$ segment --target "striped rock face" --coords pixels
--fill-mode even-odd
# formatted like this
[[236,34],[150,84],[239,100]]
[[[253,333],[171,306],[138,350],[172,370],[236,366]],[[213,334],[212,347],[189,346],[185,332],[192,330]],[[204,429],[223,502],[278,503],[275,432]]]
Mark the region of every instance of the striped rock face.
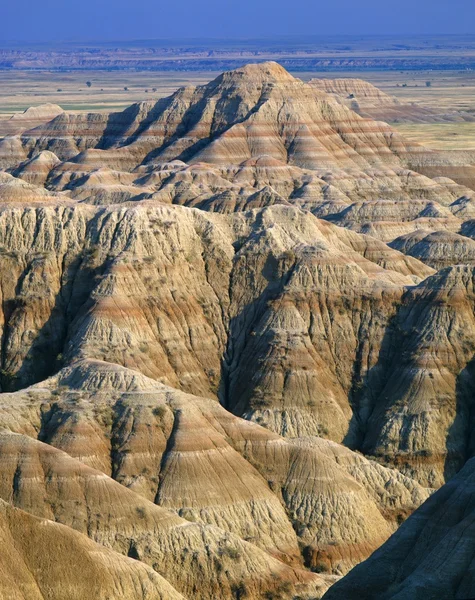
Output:
[[[361,117],[335,97],[348,82],[331,89],[299,81],[273,62],[227,72],[205,86],[182,88],[168,98],[141,103],[114,114],[50,114],[46,108],[25,116],[14,132],[0,140],[0,530],[5,546],[0,595],[21,600],[60,600],[60,590],[71,590],[70,598],[241,600],[321,598],[332,584],[379,548],[429,496],[459,471],[473,454],[473,407],[475,335],[473,157],[438,153],[408,142],[384,123]],[[375,91],[366,92],[368,102],[391,102]],[[390,573],[381,585],[407,584]],[[33,546],[43,536],[42,555]]]
[[413,102],[403,102],[395,97],[387,94],[368,82],[360,79],[350,78],[340,78],[336,79],[310,79],[309,84],[315,88],[329,94],[338,102],[354,111],[361,116],[390,123],[450,123],[464,121],[472,122],[475,118],[468,112],[429,108]]
[[[428,496],[428,491],[409,478],[322,438],[286,439],[254,423],[233,416],[216,401],[186,394],[118,365],[89,359],[77,361],[46,381],[22,391],[3,395],[0,410],[0,450],[3,460],[0,472],[0,497],[37,516],[59,522],[116,551],[150,564],[185,596],[209,597],[210,592],[232,599],[233,589],[243,581],[252,598],[290,584],[289,591],[320,595],[332,580],[330,574],[341,575],[380,545],[397,527],[398,518],[413,511]],[[320,571],[324,576],[309,572],[307,568]],[[391,510],[385,505],[392,498]]]
[[325,600],[332,600],[360,598],[362,594],[369,600],[418,600],[424,598],[445,598],[449,600],[473,597],[474,585],[473,559],[474,553],[473,510],[475,471],[475,464],[472,458],[457,475],[437,492],[401,526],[397,533],[365,562],[357,567],[324,595]]

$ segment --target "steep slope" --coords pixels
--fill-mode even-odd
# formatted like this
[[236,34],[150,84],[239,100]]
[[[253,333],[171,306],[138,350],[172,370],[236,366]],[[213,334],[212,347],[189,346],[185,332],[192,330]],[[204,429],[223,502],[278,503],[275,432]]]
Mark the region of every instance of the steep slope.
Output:
[[[276,393],[285,403],[272,401],[274,418],[267,420],[278,432],[316,434],[322,425],[337,442],[345,437],[351,416],[348,394],[355,378],[364,376],[352,367],[360,353],[371,352],[368,365],[377,359],[378,345],[405,287],[432,273],[428,267],[374,240],[337,228],[295,208],[276,207],[234,216],[208,215],[197,210],[148,204],[134,209],[95,209],[91,207],[45,207],[36,211],[5,208],[0,215],[0,239],[5,249],[2,258],[5,276],[2,284],[3,318],[2,387],[7,390],[45,378],[63,361],[80,356],[98,358],[142,370],[144,374],[194,394],[218,397],[238,414],[245,414],[262,395],[259,381],[250,377],[245,397],[238,384],[248,361],[251,375],[262,359],[268,363],[258,370],[264,377],[270,364],[277,375],[273,337],[257,335],[268,319],[284,320],[282,330],[296,323],[295,335],[281,340],[284,359],[278,371],[295,370],[295,375]],[[346,334],[328,315],[346,313],[346,305],[356,307],[346,324]],[[294,422],[293,429],[284,426],[282,416],[288,409]],[[337,358],[338,353],[346,353],[349,361],[343,370]],[[382,315],[377,321],[364,314],[372,307]],[[299,379],[309,382],[311,392],[300,386]],[[369,334],[373,349],[364,350]],[[315,301],[317,290],[326,308]],[[368,319],[368,330],[363,329],[361,319]],[[314,277],[314,289],[309,286],[309,277]],[[338,405],[338,420],[334,418],[334,407]]]
[[[275,62],[243,67],[223,74],[207,85],[180,89],[168,98],[135,104],[119,114],[60,114],[50,122],[0,142],[0,154],[3,165],[28,181],[43,182],[53,191],[67,191],[72,198],[98,205],[151,199],[221,212],[229,212],[280,204],[297,204],[337,223],[389,240],[423,226],[432,230],[458,231],[462,222],[453,216],[450,207],[462,198],[471,199],[473,185],[468,174],[468,187],[438,176],[472,169],[473,157],[438,153],[409,142],[385,124],[359,116],[328,93],[294,78]],[[43,151],[54,153],[64,164],[56,165]],[[377,96],[380,102],[390,102],[375,91],[365,96]]]
[[[413,289],[406,290],[434,271],[373,239],[333,226],[295,208],[278,206],[226,216],[179,207],[165,207],[147,203],[134,208],[46,207],[36,210],[4,207],[0,215],[3,275],[0,284],[3,305],[2,388],[7,391],[45,378],[66,362],[82,357],[97,358],[142,371],[145,375],[189,393],[218,399],[232,412],[258,422],[287,437],[322,435],[392,460],[402,451],[383,434],[407,400],[402,369],[411,379],[408,389],[416,404],[426,398],[426,389],[445,389],[444,401],[437,391],[437,407],[449,401],[439,426],[437,457],[421,459],[421,452],[433,451],[424,434],[415,429],[416,440],[405,452],[409,460],[434,464],[434,471],[408,469],[411,475],[435,486],[456,467],[443,467],[451,437],[447,435],[455,419],[464,422],[458,379],[472,376],[468,370],[473,298],[463,285],[471,270],[459,268],[430,277]],[[435,370],[431,379],[420,359],[428,354],[420,350],[427,342],[434,351]],[[457,450],[454,465],[459,464],[466,451]],[[464,311],[458,308],[459,297],[463,298]],[[427,387],[419,386],[417,372]]]
[[61,162],[56,155],[48,151],[42,151],[31,158],[19,164],[16,168],[12,170],[12,175],[25,181],[28,183],[40,186],[45,186],[50,172]]
[[363,446],[366,452],[388,460],[404,472],[435,488],[455,474],[473,453],[472,430],[473,367],[474,347],[473,339],[474,313],[474,270],[472,266],[460,265],[443,269],[406,293],[397,318],[393,324],[392,355],[388,361],[385,381],[379,391],[380,400],[369,418],[366,437]]
[[330,589],[324,596],[325,600],[355,599],[363,597],[368,600],[402,600],[437,599],[454,600],[473,597],[475,593],[474,544],[474,526],[473,511],[475,487],[475,460],[471,459],[460,473],[429,499],[419,510],[414,513],[388,541],[366,561]]
[[[186,596],[192,591],[183,582],[182,569],[173,566],[188,546],[203,566],[203,593],[213,588],[213,572],[206,558],[218,560],[223,538],[248,560],[233,567],[231,555],[223,575],[221,595],[244,579],[249,590],[272,588],[269,570],[281,570],[281,578],[298,585],[320,582],[302,570],[301,548],[306,565],[324,572],[342,574],[382,543],[396,527],[399,519],[414,510],[427,496],[427,492],[411,480],[346,451],[348,460],[340,467],[338,446],[326,447],[324,440],[288,441],[256,425],[234,417],[214,401],[187,395],[143,377],[139,373],[106,363],[85,361],[64,370],[57,376],[24,392],[2,396],[0,424],[9,430],[27,434],[68,453],[63,454],[29,438],[11,433],[0,434],[0,450],[5,459],[0,472],[0,495],[31,512],[59,520],[126,554],[132,545],[143,560],[154,565]],[[194,523],[183,530],[184,522],[161,508],[155,508],[140,495]],[[71,458],[93,466],[128,487],[129,491]],[[381,481],[392,493],[392,505],[381,496]],[[259,563],[258,571],[242,572],[246,564]],[[187,568],[196,585],[197,574],[193,564]],[[268,554],[296,567],[293,571],[273,559]],[[58,487],[58,477],[70,483]],[[50,474],[44,482],[40,473]],[[199,543],[205,537],[209,546]],[[174,546],[173,556],[166,548]],[[137,514],[144,514],[137,524]]]
[[385,125],[361,119],[325,94],[320,94],[311,87],[294,78],[275,62],[244,67],[224,74],[205,86],[182,88],[167,99],[134,105],[125,111],[110,116],[97,114],[79,115],[61,114],[48,124],[25,133],[23,139],[27,149],[49,149],[64,160],[90,148],[116,148],[116,152],[109,155],[112,160],[134,160],[136,166],[141,160],[165,162],[175,159],[211,162],[228,162],[239,163],[254,156],[267,155],[304,167],[352,166],[394,162],[393,153],[407,152],[411,147]]
[[32,184],[8,174],[4,172],[0,172],[0,198],[3,206],[10,204],[21,204],[26,206],[31,204],[42,203],[56,204],[62,201],[67,203],[68,199],[64,194],[51,192],[37,185]]
[[[7,510],[57,522],[52,528],[86,545],[97,544],[130,574],[118,577],[124,598],[150,574],[139,593],[207,600],[319,598],[334,581],[372,554],[434,490],[456,474],[474,454],[473,417],[475,308],[473,250],[475,208],[472,190],[441,175],[440,165],[469,172],[474,157],[442,155],[410,143],[385,124],[362,118],[327,93],[296,79],[273,62],[226,72],[207,85],[180,89],[168,98],[136,104],[121,113],[78,115],[62,113],[49,122],[0,141],[0,217],[0,496]],[[363,87],[368,101],[388,105],[393,101]],[[73,581],[66,563],[62,582]],[[87,593],[78,585],[78,600]]]
[[423,230],[419,230],[393,240],[389,245],[393,248],[413,257],[438,270],[456,264],[463,264],[472,265],[475,261],[475,243],[471,238],[446,231],[439,231],[431,233]]
[[[155,505],[105,476],[60,451],[26,436],[4,432],[0,436],[0,446],[3,459],[0,477],[0,497],[37,516],[54,520],[81,532],[101,544],[149,565],[162,574],[186,596],[204,598],[219,592],[221,598],[234,598],[233,589],[245,582],[248,593],[256,596],[277,589],[285,581],[289,588],[295,584],[304,592],[302,582],[320,584],[312,587],[325,587],[318,577],[299,571],[293,571],[254,546],[227,531],[187,521]],[[56,419],[60,411],[58,406],[56,413]]]
[[317,89],[330,94],[338,101],[350,108],[362,116],[391,123],[408,122],[418,123],[472,121],[473,117],[468,113],[454,111],[442,113],[415,103],[405,103],[400,101],[395,97],[387,94],[367,81],[353,78],[339,78],[337,79],[311,79],[308,83]]
[[14,600],[64,600],[65,592],[70,600],[80,600],[89,597],[105,600],[110,598],[128,600],[132,597],[145,600],[179,600],[185,598],[173,589],[162,577],[149,568],[137,561],[124,557],[90,541],[87,537],[48,520],[36,518],[0,500],[0,538],[2,542],[2,551],[0,561],[0,596]]
[[23,112],[14,114],[11,118],[0,120],[0,138],[22,134],[23,131],[37,127],[50,121],[65,111],[58,105],[51,103],[46,103],[38,106],[30,107]]
[[[36,210],[3,206],[0,217],[2,277],[3,333],[1,385],[11,390],[45,378],[66,361],[81,357],[98,358],[140,370],[146,375],[193,394],[218,398],[232,412],[259,422],[286,436],[323,435],[386,458],[400,453],[375,441],[388,422],[388,407],[405,401],[406,394],[400,384],[402,364],[393,349],[403,347],[407,373],[420,372],[429,388],[433,383],[418,364],[421,326],[439,345],[465,348],[454,361],[452,352],[436,354],[437,370],[451,372],[450,409],[439,432],[441,457],[447,455],[447,431],[459,412],[459,381],[469,361],[471,329],[466,325],[453,329],[451,317],[425,318],[419,296],[426,284],[406,293],[406,289],[434,272],[427,266],[388,247],[377,240],[334,226],[294,207],[273,206],[257,211],[221,215],[144,201],[133,208],[95,208],[91,206],[45,206]],[[434,473],[407,471],[430,485],[444,481],[443,459],[437,458]],[[420,434],[407,459],[413,460],[416,453],[434,451]],[[452,279],[439,278],[436,288],[441,296],[451,295]],[[417,403],[427,394],[416,383],[410,385]],[[429,310],[440,311],[443,303],[429,298]],[[468,295],[466,315],[472,315],[472,299]]]

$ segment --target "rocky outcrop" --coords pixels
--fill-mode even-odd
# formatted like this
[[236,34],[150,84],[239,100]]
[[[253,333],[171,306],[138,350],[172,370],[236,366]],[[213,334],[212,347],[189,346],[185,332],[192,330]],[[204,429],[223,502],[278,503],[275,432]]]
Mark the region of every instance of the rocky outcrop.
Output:
[[472,121],[473,117],[468,112],[456,111],[441,112],[422,106],[418,103],[408,103],[402,102],[395,97],[387,94],[367,81],[353,78],[340,78],[338,79],[311,79],[308,83],[317,89],[330,94],[338,101],[350,108],[362,116],[391,123],[409,122],[414,123],[431,123]]
[[21,113],[15,113],[11,118],[0,120],[0,138],[11,136],[18,135],[25,131],[47,123],[65,111],[58,105],[51,103],[46,103],[41,105],[30,107]]
[[[126,555],[132,545],[140,558],[160,571],[181,593],[190,594],[198,576],[194,562],[187,566],[189,580],[184,577],[179,561],[188,546],[209,578],[196,593],[204,598],[214,584],[213,561],[220,562],[220,548],[225,543],[236,549],[237,566],[232,566],[233,555],[224,569],[219,597],[226,597],[243,578],[249,590],[272,589],[271,570],[281,571],[281,578],[301,588],[311,585],[322,588],[325,583],[303,570],[303,565],[324,573],[341,575],[382,543],[394,530],[399,522],[428,496],[428,492],[408,478],[322,440],[286,440],[257,425],[233,416],[215,401],[193,397],[146,378],[140,373],[98,361],[82,361],[24,392],[4,395],[0,410],[0,425],[12,433],[0,434],[0,452],[5,459],[0,472],[0,496],[37,515],[53,518]],[[242,572],[242,567],[261,561],[258,571]],[[383,496],[391,492],[392,504]],[[242,563],[237,554],[249,557]]]
[[[67,192],[72,199],[97,204],[107,204],[149,199],[198,207],[209,211],[230,212],[279,204],[293,204],[311,210],[317,215],[377,236],[386,241],[423,226],[457,231],[461,224],[446,207],[472,195],[470,176],[461,178],[469,187],[438,176],[471,168],[472,158],[438,153],[409,142],[384,123],[361,117],[334,98],[325,82],[324,90],[296,79],[274,62],[245,67],[226,73],[204,86],[182,88],[167,98],[135,104],[121,113],[60,114],[51,121],[0,142],[0,161],[18,177],[44,184],[51,190]],[[394,101],[358,82],[365,98],[374,98],[386,105]],[[64,163],[57,165],[44,151],[53,153]],[[416,199],[419,211],[411,208]],[[337,87],[348,85],[344,79]]]
[[60,164],[60,161],[56,155],[48,151],[42,151],[31,158],[19,164],[17,168],[13,169],[12,173],[15,177],[34,185],[41,186],[45,186],[50,173],[56,166]]
[[[409,473],[426,484],[436,485],[462,461],[465,451],[457,450],[454,466],[446,469],[443,457],[452,453],[449,433],[455,420],[462,422],[459,377],[471,377],[466,368],[471,358],[467,323],[472,307],[468,267],[435,273],[429,267],[386,246],[382,242],[334,226],[296,208],[277,206],[244,214],[219,215],[186,208],[146,204],[133,208],[46,206],[40,209],[4,208],[0,215],[3,317],[2,386],[5,391],[42,380],[71,359],[98,358],[130,368],[183,391],[220,400],[226,408],[286,436],[324,436],[394,461],[403,449],[401,435],[386,433],[411,394],[417,407],[426,396],[418,381],[423,377],[443,415],[437,436],[418,435],[405,452],[409,460],[435,464],[429,470],[409,468]],[[432,379],[426,373],[426,356],[426,338],[435,353]],[[432,460],[421,453],[433,452],[436,436],[440,444]],[[406,390],[402,370],[412,379]],[[463,313],[459,307],[461,297],[469,312]],[[462,319],[465,325],[454,327],[454,319]],[[437,390],[446,389],[445,401]],[[449,385],[445,371],[453,374]]]
[[[472,157],[442,155],[410,143],[385,124],[361,117],[327,93],[296,79],[273,62],[227,72],[205,86],[182,88],[168,98],[137,104],[118,114],[59,114],[53,120],[0,141],[0,415],[0,495],[8,513],[52,521],[51,549],[65,530],[89,557],[98,543],[105,555],[90,572],[95,582],[115,577],[125,598],[138,585],[143,598],[314,599],[384,543],[401,523],[473,455],[473,343],[475,304],[472,263],[475,209],[470,188],[440,174],[439,165],[469,173]],[[52,575],[77,586],[78,599],[86,596],[65,558],[64,574]],[[116,558],[126,576],[103,568]],[[367,101],[391,102],[372,90]],[[105,582],[98,595],[113,596]],[[7,586],[16,594],[13,570]]]
[[57,204],[63,201],[67,203],[69,199],[63,194],[49,191],[43,188],[12,176],[4,172],[0,172],[0,196],[3,207],[10,204],[19,204],[23,206],[38,204]]
[[473,266],[459,265],[442,270],[407,292],[397,318],[393,324],[393,341],[394,350],[385,382],[379,392],[380,401],[371,415],[364,444],[365,451],[388,459],[409,475],[417,473],[417,479],[435,488],[459,471],[472,452],[471,422],[473,373],[472,366],[474,350],[472,328],[474,316]]
[[389,244],[393,248],[413,257],[438,270],[453,265],[460,264],[473,265],[475,261],[475,243],[471,238],[447,231],[437,231],[432,233],[422,230],[418,230],[414,232],[398,238]]
[[[219,216],[183,208],[145,205],[138,208],[110,209],[45,207],[38,210],[6,209],[0,216],[0,237],[5,248],[3,258],[7,277],[2,285],[4,309],[2,370],[4,390],[45,378],[62,362],[77,357],[99,358],[137,369],[154,378],[191,393],[219,398],[234,412],[261,419],[276,430],[291,435],[313,435],[325,429],[338,442],[346,437],[352,412],[348,396],[356,378],[353,365],[360,352],[371,351],[370,363],[376,360],[383,334],[407,285],[411,285],[433,272],[428,267],[373,240],[338,228],[294,208],[274,207],[254,213]],[[348,357],[344,370],[335,356],[344,352]],[[344,315],[338,324],[327,318],[331,313]],[[368,316],[373,310],[382,316],[377,322]],[[367,319],[371,333],[362,329],[362,319]],[[374,350],[364,350],[368,334]],[[247,385],[242,388],[242,372],[247,372]]]
[[224,598],[235,598],[233,591],[243,582],[249,593],[255,596],[278,589],[285,582],[289,588],[305,591],[305,587],[314,591],[328,587],[319,578],[302,570],[289,568],[252,544],[223,529],[201,525],[188,515],[186,520],[155,505],[106,476],[47,444],[36,441],[27,436],[4,432],[0,437],[1,454],[5,459],[0,476],[0,495],[14,505],[42,518],[47,518],[67,526],[122,555],[129,556],[161,573],[187,597],[208,598],[210,594],[218,594]]
[[475,591],[473,564],[474,560],[473,509],[475,470],[475,462],[472,458],[459,474],[434,495],[400,527],[397,533],[365,562],[357,567],[347,576],[331,588],[324,596],[325,600],[355,599],[363,597],[369,600],[411,600],[443,598],[449,600],[474,597]]
[[44,519],[37,518],[23,511],[13,508],[2,500],[0,504],[0,537],[2,541],[0,591],[1,596],[14,600],[63,600],[66,591],[69,598],[79,600],[89,597],[105,600],[111,597],[126,600],[132,597],[147,600],[179,600],[185,598],[170,586],[165,579],[144,564],[108,550],[69,528]]

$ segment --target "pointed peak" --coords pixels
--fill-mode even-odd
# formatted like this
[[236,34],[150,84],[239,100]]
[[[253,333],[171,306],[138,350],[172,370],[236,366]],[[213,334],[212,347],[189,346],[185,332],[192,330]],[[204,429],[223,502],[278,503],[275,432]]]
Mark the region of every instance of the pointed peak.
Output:
[[68,387],[72,389],[80,389],[90,391],[109,391],[113,390],[122,391],[156,390],[162,387],[160,383],[150,379],[138,372],[119,365],[98,360],[92,359],[82,359],[63,369],[55,376],[50,380],[62,386]]
[[298,81],[283,67],[276,62],[272,61],[257,63],[250,63],[234,70],[225,72],[215,80],[216,83],[225,82],[238,82],[242,80],[252,80],[256,82],[262,83],[266,82],[271,83],[285,83]]

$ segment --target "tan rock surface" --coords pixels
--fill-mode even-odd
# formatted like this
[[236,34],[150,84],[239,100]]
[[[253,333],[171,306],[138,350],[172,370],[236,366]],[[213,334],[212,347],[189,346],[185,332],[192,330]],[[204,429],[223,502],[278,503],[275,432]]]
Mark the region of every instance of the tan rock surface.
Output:
[[[0,477],[0,496],[14,505],[42,518],[47,518],[71,527],[103,545],[148,564],[165,577],[186,596],[204,598],[216,593],[225,598],[234,598],[233,589],[245,581],[248,593],[256,595],[278,588],[284,581],[290,586],[319,588],[326,587],[318,577],[298,569],[294,571],[257,548],[228,531],[187,521],[153,504],[108,477],[49,445],[34,440],[29,437],[4,431],[0,436],[0,446],[3,459]],[[56,419],[60,411],[58,406]]]
[[[347,463],[340,467],[336,454],[338,446],[329,452],[323,441],[286,440],[257,425],[233,416],[215,401],[194,397],[154,382],[133,371],[105,363],[87,361],[61,371],[59,375],[24,392],[4,395],[0,411],[0,425],[23,436],[7,433],[0,435],[0,450],[6,459],[0,473],[0,494],[12,501],[34,513],[56,518],[125,554],[133,541],[139,554],[147,541],[147,554],[177,589],[189,594],[162,549],[164,543],[183,544],[181,520],[139,498],[147,498],[196,524],[211,526],[208,540],[226,535],[237,548],[243,545],[253,563],[266,552],[298,568],[293,576],[280,564],[287,579],[306,582],[301,562],[325,572],[343,574],[387,538],[396,526],[398,510],[410,512],[426,498],[428,492],[409,479],[372,463],[346,449]],[[383,481],[394,497],[393,515],[379,496],[377,480]],[[57,469],[78,488],[74,493],[65,484],[58,490],[54,473]],[[121,482],[128,490],[75,461],[72,456]],[[36,464],[49,475],[46,485],[33,475]],[[85,508],[71,511],[76,495],[86,500]],[[156,530],[164,541],[160,544],[150,538]],[[195,542],[195,554],[202,556],[203,548]],[[34,442],[24,434],[39,438],[45,443]],[[86,515],[104,515],[89,522]],[[69,453],[64,456],[46,443]],[[102,506],[101,502],[112,503],[113,509]],[[268,568],[272,569],[272,560],[267,554]],[[136,514],[146,513],[137,523]],[[259,567],[264,579],[266,566]],[[334,517],[322,519],[322,512]]]
[[56,155],[48,151],[43,151],[22,163],[15,169],[11,172],[14,176],[23,180],[28,183],[40,186],[45,186],[50,172],[61,162]]
[[2,119],[0,122],[0,138],[8,136],[18,135],[24,131],[34,128],[42,124],[47,123],[65,111],[58,105],[51,103],[44,104],[28,108],[24,112],[14,114],[10,119]]
[[[226,168],[263,157],[294,166],[294,170],[311,169],[317,177],[331,177],[338,185],[367,179],[378,195],[389,193],[388,185],[383,186],[383,172],[375,179],[370,172],[375,169],[384,170],[390,187],[399,192],[406,183],[397,170],[406,166],[408,162],[433,164],[438,155],[408,142],[385,124],[361,118],[326,93],[293,77],[275,63],[264,63],[259,65],[250,65],[224,74],[205,86],[183,88],[168,98],[136,104],[121,113],[77,115],[62,113],[49,123],[23,133],[22,138],[26,153],[34,154],[41,150],[51,150],[62,160],[69,159],[98,168],[105,166],[121,170],[131,170],[141,164],[156,166],[178,159],[193,163],[199,161],[222,165]],[[308,185],[307,174],[302,173],[304,187]],[[266,185],[257,181],[257,191]],[[278,179],[283,175],[272,166]]]
[[14,600],[64,600],[66,593],[68,599],[75,600],[93,597],[99,600],[136,598],[146,600],[178,600],[184,598],[158,574],[138,561],[124,557],[103,547],[69,528],[44,519],[36,518],[0,500],[0,537],[2,544],[0,563],[0,593],[2,597]]
[[475,463],[473,458],[465,466],[460,473],[433,496],[401,526],[397,533],[365,562],[357,567],[346,577],[329,590],[324,600],[357,599],[363,597],[368,600],[440,600],[453,600],[472,597],[475,593],[473,510],[474,497]]
[[459,265],[441,270],[408,292],[394,324],[394,353],[388,364],[387,378],[379,392],[381,400],[371,415],[364,445],[365,451],[388,459],[405,473],[435,488],[455,474],[471,454],[471,412],[472,382],[474,298],[473,266]]
[[[392,317],[406,285],[411,285],[433,271],[378,242],[340,229],[293,208],[275,207],[260,212],[224,217],[183,208],[149,207],[103,210],[86,207],[45,207],[38,211],[9,209],[0,214],[0,236],[4,241],[8,277],[3,284],[4,320],[3,386],[8,389],[19,377],[23,383],[37,381],[50,374],[60,360],[81,356],[95,357],[141,370],[144,374],[195,394],[221,397],[225,404],[240,414],[263,418],[274,428],[289,435],[315,435],[322,427],[339,442],[346,436],[352,411],[347,398],[353,379],[351,363],[367,342],[361,323],[370,307],[381,312],[381,321],[368,320],[373,344],[384,335],[385,322]],[[349,361],[343,369],[334,353],[347,353]],[[279,407],[278,396],[285,402],[276,412],[266,409],[266,393],[273,408]],[[337,324],[329,317],[336,312],[347,315]],[[241,390],[242,370],[247,369],[248,385]],[[283,388],[281,383],[289,369],[295,372]],[[377,360],[377,345],[368,360]],[[266,381],[271,368],[274,382]],[[326,305],[323,312],[317,293]],[[351,318],[346,305],[354,307]]]
[[399,237],[389,244],[393,248],[413,257],[438,270],[453,265],[460,264],[473,265],[475,261],[475,242],[468,237],[447,231],[428,232],[423,230],[419,230],[407,235]]
[[[82,544],[99,544],[123,566],[123,597],[150,574],[140,593],[207,600],[320,598],[330,584],[376,550],[429,495],[457,472],[473,454],[472,417],[474,332],[473,247],[475,214],[472,154],[435,153],[407,141],[385,124],[361,117],[332,95],[295,78],[273,62],[226,72],[205,86],[182,88],[168,98],[136,104],[120,113],[76,115],[65,112],[0,141],[0,423],[0,497],[10,505],[57,524],[52,527]],[[359,92],[370,102],[389,107],[393,101],[358,83]],[[111,578],[108,559],[95,565],[98,582]],[[61,577],[68,583],[68,562]]]
[[361,79],[349,78],[340,78],[336,79],[312,79],[308,83],[317,89],[330,94],[336,99],[362,116],[391,123],[409,122],[417,123],[470,121],[474,119],[469,113],[453,111],[442,112],[413,103],[402,102],[395,97],[387,94],[372,84]]
[[[46,207],[40,209],[6,208],[0,213],[0,237],[3,241],[4,278],[0,285],[4,305],[3,324],[2,386],[9,389],[44,379],[65,361],[80,357],[99,358],[141,371],[146,375],[189,393],[220,399],[227,408],[288,437],[322,435],[358,448],[388,424],[387,417],[378,420],[376,414],[385,414],[386,396],[397,405],[405,391],[396,383],[382,393],[385,380],[401,381],[399,355],[392,357],[393,348],[407,348],[409,373],[414,371],[413,353],[420,345],[418,330],[411,324],[423,306],[418,295],[432,291],[425,282],[406,294],[405,290],[434,272],[428,267],[373,239],[333,226],[295,208],[275,207],[232,216],[213,215],[185,208],[142,205],[136,208]],[[467,363],[437,352],[437,368],[455,373],[450,395],[456,408],[459,391],[455,382]],[[453,328],[452,320],[442,318],[436,339],[452,338],[451,345],[465,347],[470,328]],[[452,280],[441,277],[436,287],[441,297],[454,294]],[[457,413],[449,412],[440,432],[442,453],[447,452],[444,439]],[[430,481],[439,482],[444,469],[440,463]],[[378,454],[391,456],[393,445]],[[418,452],[429,449],[422,438]],[[439,299],[433,309],[441,311]]]

